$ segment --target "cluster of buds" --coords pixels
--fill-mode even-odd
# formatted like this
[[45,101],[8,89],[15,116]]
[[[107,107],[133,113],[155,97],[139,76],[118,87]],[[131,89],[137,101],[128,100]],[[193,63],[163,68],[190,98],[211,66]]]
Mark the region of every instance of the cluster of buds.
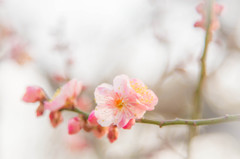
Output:
[[68,123],[68,134],[76,134],[82,129],[87,132],[91,132],[98,138],[100,138],[107,134],[108,139],[111,143],[117,140],[118,136],[118,129],[122,128],[125,129],[130,129],[135,123],[135,119],[142,118],[144,114],[147,110],[153,110],[158,101],[158,99],[154,93],[144,85],[144,83],[139,80],[135,79],[131,79],[124,75],[116,76],[113,82],[113,86],[108,84],[102,84],[96,88],[95,93],[95,100],[97,105],[93,111],[89,115],[83,112],[84,110],[82,106],[86,97],[82,97],[82,99],[80,95],[84,87],[82,83],[74,79],[68,82],[56,91],[54,95],[51,99],[48,99],[42,88],[38,87],[28,87],[24,96],[23,101],[32,103],[39,102],[41,103],[37,110],[37,116],[41,116],[46,109],[50,111],[49,117],[53,127],[57,127],[63,120],[62,113],[63,110],[68,110],[73,111],[79,113],[76,117],[70,119]]
[[95,117],[94,110],[89,116],[87,120],[83,115],[80,115],[69,120],[68,125],[68,133],[70,134],[74,134],[78,133],[81,129],[85,130],[87,132],[91,132],[98,138],[100,138],[107,134],[107,136],[109,140],[111,143],[118,139],[118,131],[117,126],[112,125],[109,127],[103,127],[99,124],[97,122],[97,118]]
[[[50,112],[49,116],[51,123],[53,127],[57,127],[63,120],[61,111],[63,110],[61,109],[71,109],[81,107],[79,108],[83,107],[83,106],[78,104],[85,104],[88,103],[90,107],[90,103],[86,102],[85,103],[82,101],[86,99],[86,97],[81,97],[80,95],[82,91],[83,86],[82,83],[74,79],[67,83],[57,90],[51,99],[48,99],[42,88],[34,86],[27,87],[26,91],[23,97],[23,101],[30,103],[40,102],[40,105],[37,110],[37,116],[42,116],[45,110],[49,110]],[[84,109],[86,106],[84,105]]]
[[209,29],[210,32],[217,30],[220,26],[220,24],[218,20],[218,17],[221,13],[223,9],[223,6],[216,3],[212,0],[206,0],[202,2],[196,7],[197,12],[202,16],[201,20],[196,22],[194,25],[195,27],[199,27],[205,30]]

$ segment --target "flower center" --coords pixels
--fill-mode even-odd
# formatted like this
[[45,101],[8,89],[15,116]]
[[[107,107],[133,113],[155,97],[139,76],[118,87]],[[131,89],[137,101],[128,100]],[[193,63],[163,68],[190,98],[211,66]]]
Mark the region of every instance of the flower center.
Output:
[[122,109],[123,108],[125,104],[121,98],[119,98],[115,100],[115,105],[118,109]]

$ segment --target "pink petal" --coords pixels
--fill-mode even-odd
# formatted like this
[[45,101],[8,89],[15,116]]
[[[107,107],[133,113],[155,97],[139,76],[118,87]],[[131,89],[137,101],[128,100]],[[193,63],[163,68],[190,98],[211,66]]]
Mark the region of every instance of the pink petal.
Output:
[[146,105],[148,109],[146,109],[150,111],[153,110],[155,106],[156,106],[158,102],[158,98],[153,91],[149,90],[147,90],[143,95],[142,99],[143,98],[142,102],[144,102],[142,103]]
[[[158,101],[158,99],[154,92],[147,88],[145,84],[141,81],[137,79],[131,79],[130,84],[131,82],[131,87],[136,91],[138,98],[138,99],[140,103],[134,103],[135,106],[140,108],[141,109],[149,110],[153,110]],[[145,108],[141,105],[142,103],[145,107]]]
[[75,107],[83,111],[88,112],[90,111],[92,106],[91,99],[87,96],[82,96],[81,94],[81,98],[80,96],[77,100],[77,105]]
[[82,127],[80,121],[79,117],[75,117],[71,119],[70,119],[68,123],[68,133],[71,134],[75,134],[80,131]]
[[103,127],[107,127],[111,125],[114,121],[114,109],[110,108],[112,107],[106,106],[97,106],[95,109],[95,115],[98,120],[96,121]]
[[56,92],[58,93],[51,101],[47,102],[44,103],[45,107],[45,109],[47,109],[51,111],[55,111],[60,109],[65,106],[71,106],[76,105],[77,101],[77,96],[81,93],[82,87],[82,83],[77,81],[78,80],[73,79],[61,87],[60,92]]
[[124,113],[123,115],[122,113],[121,117],[118,118],[118,121],[117,126],[120,128],[124,127],[129,121],[129,120]]
[[38,101],[44,100],[45,98],[45,94],[43,90],[42,89],[42,88],[35,86],[30,86],[26,88],[26,91],[22,99],[23,99],[23,101],[30,103],[34,103]]
[[197,5],[196,9],[199,14],[203,14],[204,10],[204,3],[201,3]]
[[131,129],[131,128],[135,123],[135,119],[133,119],[129,120],[129,122],[122,128],[125,129]]
[[95,115],[95,111],[92,111],[89,116],[88,118],[88,122],[92,124],[93,125],[98,125],[97,119]]
[[213,9],[215,14],[218,15],[220,15],[222,11],[224,8],[223,6],[216,3],[215,4],[213,7],[215,8]]
[[125,75],[118,75],[120,76],[116,76],[113,81],[113,83],[114,91],[124,96],[126,95],[127,96],[131,93],[132,93],[130,85],[129,77]]
[[56,111],[62,108],[66,103],[66,97],[64,96],[57,96],[54,100],[49,102],[45,101],[44,104],[45,109],[52,111]]
[[107,84],[103,83],[105,84],[102,84],[96,88],[94,94],[96,103],[98,104],[96,105],[105,105],[107,101],[112,100],[113,98],[114,93],[113,88],[111,85]]

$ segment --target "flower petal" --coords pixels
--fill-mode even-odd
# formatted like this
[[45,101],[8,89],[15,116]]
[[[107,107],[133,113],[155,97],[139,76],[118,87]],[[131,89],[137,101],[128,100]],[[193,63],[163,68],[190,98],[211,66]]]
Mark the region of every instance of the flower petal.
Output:
[[35,86],[30,86],[26,88],[26,91],[22,99],[23,99],[23,101],[30,103],[34,103],[38,101],[44,100],[46,98],[45,95],[45,94],[42,88]]
[[96,105],[105,105],[108,101],[113,99],[114,91],[113,92],[113,87],[111,85],[107,84],[103,83],[105,84],[102,84],[96,88],[94,94],[96,103],[98,104]]
[[111,125],[114,121],[114,110],[112,109],[108,106],[97,106],[95,109],[95,115],[98,120],[97,121],[102,127],[106,127]]

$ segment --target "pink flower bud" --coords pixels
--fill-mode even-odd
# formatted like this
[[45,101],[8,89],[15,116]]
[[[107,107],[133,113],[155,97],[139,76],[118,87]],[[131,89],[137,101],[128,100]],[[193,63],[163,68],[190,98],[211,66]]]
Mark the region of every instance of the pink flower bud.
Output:
[[103,127],[99,125],[97,126],[92,130],[94,134],[97,138],[100,138],[104,136],[108,131],[108,127]]
[[88,122],[93,125],[98,125],[97,119],[95,115],[95,111],[92,111],[89,116],[88,118]]
[[22,99],[23,99],[23,101],[30,103],[34,103],[38,101],[41,101],[46,99],[45,94],[42,88],[35,86],[30,86],[26,88],[26,91]]
[[131,128],[135,123],[135,119],[133,119],[129,120],[129,122],[122,128],[125,129],[131,129]]
[[71,119],[70,119],[68,123],[68,133],[71,134],[75,134],[81,130],[82,126],[81,122],[79,118],[80,117],[75,117]]
[[110,126],[109,129],[108,135],[107,136],[110,142],[112,143],[117,140],[118,136],[118,130],[116,126]]
[[36,112],[37,117],[42,116],[44,112],[44,107],[43,103],[40,103],[40,104],[37,109]]
[[58,126],[63,120],[62,116],[60,111],[52,111],[54,112],[50,112],[49,116],[51,124],[54,128]]

